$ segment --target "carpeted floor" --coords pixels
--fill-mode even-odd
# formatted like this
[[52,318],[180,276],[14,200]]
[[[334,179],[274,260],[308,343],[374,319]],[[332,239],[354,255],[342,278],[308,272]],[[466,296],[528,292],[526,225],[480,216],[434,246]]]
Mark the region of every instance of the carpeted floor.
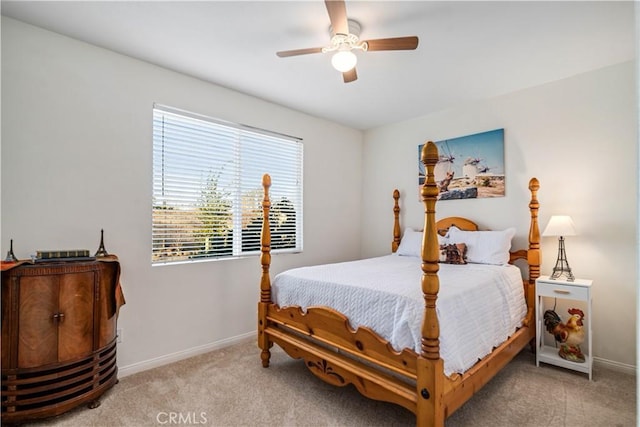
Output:
[[[351,386],[340,388],[327,385],[309,372],[301,361],[291,359],[275,345],[272,354],[271,365],[267,370],[261,367],[259,351],[254,341],[250,341],[124,378],[104,395],[100,407],[90,410],[83,406],[58,417],[30,424],[44,426],[151,426],[168,425],[236,426],[415,426],[415,415],[401,407],[364,398]],[[520,426],[636,427],[636,377],[601,368],[594,370],[593,381],[589,382],[586,375],[546,365],[536,368],[534,355],[526,349],[445,423],[447,427]]]

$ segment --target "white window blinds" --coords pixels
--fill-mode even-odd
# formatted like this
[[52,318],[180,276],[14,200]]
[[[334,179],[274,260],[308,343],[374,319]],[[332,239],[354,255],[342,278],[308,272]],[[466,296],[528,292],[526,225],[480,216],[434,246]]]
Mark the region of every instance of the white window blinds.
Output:
[[302,250],[302,175],[303,153],[302,142],[298,139],[240,125],[220,121],[155,104],[153,111],[153,183],[152,226],[152,264],[213,258],[227,258],[259,253],[262,218],[262,174],[268,173],[272,176],[270,220],[273,252],[286,251],[297,252]]

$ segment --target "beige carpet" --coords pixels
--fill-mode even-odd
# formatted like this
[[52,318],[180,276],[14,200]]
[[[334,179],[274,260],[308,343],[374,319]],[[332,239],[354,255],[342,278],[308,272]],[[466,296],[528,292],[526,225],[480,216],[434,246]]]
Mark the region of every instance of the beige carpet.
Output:
[[[153,426],[166,425],[235,426],[415,426],[415,417],[404,408],[363,398],[352,386],[340,388],[323,383],[307,370],[301,361],[291,359],[279,349],[274,347],[271,366],[267,370],[261,367],[258,348],[254,342],[247,342],[124,378],[103,397],[101,406],[92,410],[81,407],[61,416],[32,424],[47,426]],[[593,381],[589,382],[586,375],[549,366],[536,367],[534,356],[526,349],[483,389],[447,420],[446,427],[465,426],[516,426],[617,427],[636,426],[636,377],[605,369],[595,369]]]

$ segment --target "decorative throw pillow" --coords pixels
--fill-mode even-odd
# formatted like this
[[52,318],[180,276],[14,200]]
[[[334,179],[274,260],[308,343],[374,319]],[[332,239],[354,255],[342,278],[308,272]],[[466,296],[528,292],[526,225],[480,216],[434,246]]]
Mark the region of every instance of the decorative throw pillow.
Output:
[[456,264],[466,264],[466,255],[467,249],[466,244],[462,243],[453,244],[453,243],[440,245],[440,255],[439,260],[441,263]]
[[511,241],[515,234],[515,228],[511,228],[501,231],[464,231],[454,226],[449,228],[448,237],[450,243],[465,243],[467,247],[467,262],[472,263],[503,265],[508,263],[510,256]]

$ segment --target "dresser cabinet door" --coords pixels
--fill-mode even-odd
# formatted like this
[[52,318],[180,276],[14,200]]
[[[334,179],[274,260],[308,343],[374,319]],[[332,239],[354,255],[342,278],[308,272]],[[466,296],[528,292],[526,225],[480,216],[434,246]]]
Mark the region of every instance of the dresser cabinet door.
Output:
[[90,354],[93,349],[93,319],[94,313],[93,306],[95,285],[97,281],[97,272],[84,272],[61,275],[59,278],[58,337],[58,361],[63,362],[83,357]]
[[58,344],[57,322],[53,316],[57,311],[58,305],[58,286],[51,280],[56,276],[25,276],[20,279],[19,293],[18,354],[18,367],[27,368],[45,365],[58,362],[57,350]]

